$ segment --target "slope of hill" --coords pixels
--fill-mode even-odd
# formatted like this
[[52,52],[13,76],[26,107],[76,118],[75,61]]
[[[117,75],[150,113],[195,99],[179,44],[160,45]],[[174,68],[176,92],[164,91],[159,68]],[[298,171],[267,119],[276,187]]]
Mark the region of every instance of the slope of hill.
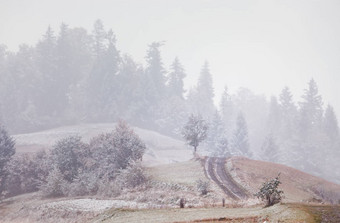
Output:
[[[340,196],[340,186],[283,165],[237,157],[229,158],[223,161],[221,159],[215,164],[222,164],[225,168],[225,175],[246,190],[248,197],[240,199],[231,198],[209,176],[206,170],[206,162],[212,160],[207,157],[197,157],[188,161],[154,166],[145,169],[150,177],[150,183],[145,187],[127,190],[116,198],[94,197],[71,197],[51,199],[42,198],[37,193],[23,195],[8,199],[0,203],[0,215],[5,222],[59,222],[151,222],[218,222],[220,218],[224,222],[256,222],[268,220],[272,222],[314,222],[314,216],[327,219],[334,215],[335,220],[330,222],[337,222],[339,216],[334,214],[339,210],[340,206],[330,206],[320,205],[320,203],[335,202]],[[274,177],[280,172],[281,174],[282,188],[286,194],[283,203],[297,203],[293,204],[274,205],[274,207],[263,209],[263,203],[252,196],[266,179]],[[209,181],[211,185],[208,195],[201,195],[196,188],[196,183],[199,179]],[[192,208],[178,209],[178,200],[183,197],[186,201],[186,207]],[[214,162],[212,167],[218,176],[221,166],[214,167]],[[226,208],[222,208],[222,198],[226,199]],[[306,203],[314,202],[312,206]]]
[[280,186],[283,190],[285,194],[284,202],[328,202],[337,204],[340,200],[340,185],[327,181],[323,179],[303,172],[296,169],[279,164],[261,161],[253,160],[241,157],[234,157],[227,160],[225,166],[227,172],[229,172],[233,179],[245,188],[252,194],[258,191],[259,188],[264,181],[276,177],[280,172],[280,179],[282,183]]
[[[106,124],[85,124],[62,127],[34,133],[13,135],[16,143],[17,153],[35,152],[44,149],[49,149],[59,140],[68,136],[72,136],[77,135],[81,136],[84,141],[87,142],[92,138],[102,133],[105,133],[113,131],[115,127],[115,123],[110,123]],[[191,150],[187,147],[183,141],[177,140],[160,134],[156,132],[135,127],[132,127],[146,144],[147,148],[146,154],[144,156],[143,160],[146,165],[151,165],[164,164],[189,160],[192,156]]]

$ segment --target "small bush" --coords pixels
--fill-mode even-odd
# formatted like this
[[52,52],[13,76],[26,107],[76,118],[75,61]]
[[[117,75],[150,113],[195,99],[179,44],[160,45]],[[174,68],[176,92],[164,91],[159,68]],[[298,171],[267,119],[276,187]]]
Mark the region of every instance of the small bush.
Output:
[[82,172],[84,173],[80,173],[76,179],[71,183],[69,184],[67,194],[69,196],[76,196],[93,195],[97,193],[99,185],[98,184],[98,178],[95,173]]
[[124,188],[133,188],[143,184],[147,182],[147,177],[144,173],[144,171],[140,163],[133,163],[132,165],[127,167],[126,169],[122,170],[121,171],[117,178],[117,182]]
[[120,185],[115,182],[113,182],[109,180],[106,178],[107,179],[103,179],[98,182],[98,188],[97,195],[105,197],[115,197],[120,195],[122,191],[122,189]]
[[200,179],[196,181],[196,185],[198,192],[200,192],[201,195],[205,195],[208,194],[210,186],[210,183],[208,181],[204,181]]

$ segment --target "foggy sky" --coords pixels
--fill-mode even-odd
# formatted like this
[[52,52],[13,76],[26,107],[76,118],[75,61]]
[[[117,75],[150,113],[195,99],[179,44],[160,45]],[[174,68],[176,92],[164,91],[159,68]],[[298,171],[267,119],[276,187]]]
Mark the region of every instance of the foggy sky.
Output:
[[292,89],[296,100],[299,100],[310,79],[314,78],[319,86],[319,93],[322,94],[325,105],[329,102],[334,106],[339,118],[340,111],[340,74],[340,1],[313,0],[303,1],[269,1],[185,0],[96,0],[60,0],[56,1],[46,0],[0,0],[0,44],[6,44],[10,50],[17,50],[20,43],[35,44],[50,24],[57,34],[62,21],[72,27],[83,27],[91,31],[95,19],[102,19],[106,29],[112,28],[118,40],[117,47],[121,52],[130,54],[137,62],[144,62],[147,45],[154,41],[165,41],[165,45],[161,48],[164,63],[167,69],[177,55],[185,68],[188,75],[185,81],[187,87],[194,85],[205,60],[209,62],[214,81],[216,101],[219,100],[223,87],[227,84],[232,94],[240,87],[248,87],[256,93],[265,93],[268,97],[272,94],[278,95],[282,88],[287,85]]

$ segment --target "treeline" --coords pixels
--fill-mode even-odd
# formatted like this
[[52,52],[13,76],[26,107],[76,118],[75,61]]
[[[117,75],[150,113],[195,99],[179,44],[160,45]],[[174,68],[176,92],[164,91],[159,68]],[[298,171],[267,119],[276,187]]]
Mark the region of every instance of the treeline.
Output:
[[149,45],[145,58],[145,67],[136,62],[129,56],[119,51],[116,46],[116,38],[112,30],[106,30],[101,21],[97,20],[90,33],[82,28],[71,28],[64,23],[57,34],[50,27],[35,46],[21,45],[17,52],[8,52],[4,46],[0,47],[0,122],[7,127],[12,134],[39,130],[62,125],[90,122],[115,122],[120,119],[124,119],[133,125],[158,131],[164,134],[180,138],[181,130],[191,114],[200,114],[209,125],[208,136],[202,148],[207,153],[218,156],[239,155],[283,163],[340,182],[340,173],[334,173],[334,169],[339,169],[337,157],[339,157],[339,129],[336,116],[331,105],[324,105],[315,80],[310,81],[299,101],[295,102],[289,88],[285,87],[278,97],[273,97],[268,101],[265,96],[255,94],[244,87],[231,94],[226,87],[217,108],[214,104],[214,93],[212,77],[207,61],[203,64],[197,84],[187,91],[183,88],[183,80],[187,75],[183,66],[177,57],[168,68],[163,64],[160,51],[162,44],[156,42]]
[[183,68],[178,59],[174,60],[169,72],[167,72],[162,62],[160,54],[161,43],[151,43],[146,53],[146,67],[135,62],[131,57],[120,52],[116,47],[116,37],[111,30],[105,30],[102,23],[99,19],[94,25],[93,30],[90,34],[84,28],[71,28],[62,23],[58,35],[49,27],[46,32],[35,46],[21,45],[16,53],[7,51],[5,46],[0,46],[0,120],[9,130],[12,134],[39,130],[67,124],[73,124],[83,122],[114,122],[120,119],[124,119],[133,124],[170,133],[174,123],[178,123],[176,119],[184,118],[185,107],[183,81],[185,74]]
[[79,136],[72,136],[59,140],[50,151],[43,151],[35,153],[21,154],[13,156],[15,151],[14,142],[1,126],[0,129],[0,147],[0,198],[12,196],[23,193],[27,193],[37,191],[41,191],[42,195],[47,197],[70,196],[96,195],[108,197],[113,197],[121,194],[123,190],[128,190],[147,183],[147,178],[140,163],[146,148],[144,143],[125,122],[120,121],[113,132],[100,135],[91,139],[89,143],[84,143]]

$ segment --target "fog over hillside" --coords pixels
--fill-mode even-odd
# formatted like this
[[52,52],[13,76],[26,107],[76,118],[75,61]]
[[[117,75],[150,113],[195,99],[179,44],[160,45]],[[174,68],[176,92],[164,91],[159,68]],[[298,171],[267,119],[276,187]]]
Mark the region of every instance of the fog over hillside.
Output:
[[227,155],[241,155],[286,164],[336,182],[340,181],[339,162],[339,130],[337,118],[339,71],[339,43],[335,37],[339,35],[339,3],[331,1],[322,2],[268,1],[225,2],[216,0],[175,2],[155,1],[102,1],[99,5],[92,1],[37,1],[29,2],[1,1],[0,70],[0,121],[12,134],[27,133],[58,127],[88,123],[109,123],[124,120],[135,126],[155,131],[177,139],[182,139],[181,131],[190,114],[200,115],[209,125],[208,137],[201,147],[201,153],[218,156]]
[[49,25],[57,32],[62,21],[72,27],[83,27],[89,31],[93,29],[93,22],[98,19],[102,20],[107,28],[112,28],[117,37],[117,46],[121,51],[130,55],[139,63],[145,64],[144,59],[148,44],[154,41],[164,41],[162,56],[165,65],[169,66],[176,55],[182,61],[188,74],[185,80],[186,90],[194,85],[199,75],[201,64],[206,60],[210,61],[216,95],[215,102],[219,101],[225,85],[229,87],[231,92],[235,92],[240,87],[246,87],[252,89],[256,94],[277,95],[284,86],[289,86],[298,100],[305,85],[313,77],[318,83],[326,104],[332,103],[339,117],[340,107],[339,92],[337,85],[340,81],[339,51],[340,47],[338,39],[340,34],[339,15],[340,3],[334,0],[320,1],[226,1],[221,0],[207,1],[203,0],[171,1],[146,0],[142,1],[130,0],[103,0],[98,3],[91,0],[79,1],[75,0],[71,1],[62,0],[58,1],[46,0],[23,1],[17,0],[2,0],[0,10],[0,43],[5,44],[12,51],[17,51],[20,44],[25,43],[34,46]]
[[7,222],[214,222],[307,222],[314,220],[324,222],[340,222],[340,131],[339,127],[340,107],[340,12],[340,1],[334,0],[143,0],[0,0],[0,222]]

